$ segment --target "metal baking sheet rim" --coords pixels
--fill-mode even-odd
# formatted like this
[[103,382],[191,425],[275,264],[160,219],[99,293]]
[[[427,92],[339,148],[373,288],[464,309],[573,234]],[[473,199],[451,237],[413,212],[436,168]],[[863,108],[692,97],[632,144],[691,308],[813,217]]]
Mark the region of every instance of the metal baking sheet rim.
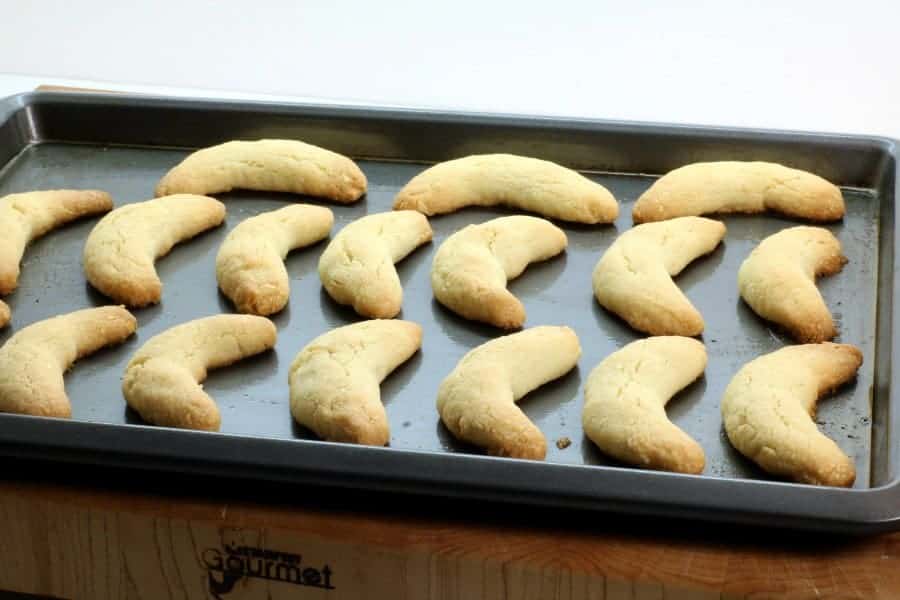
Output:
[[[240,435],[164,429],[138,425],[103,424],[0,413],[0,454],[12,457],[256,479],[456,497],[664,516],[857,534],[869,534],[900,529],[900,480],[895,472],[889,484],[867,489],[837,489],[778,482],[686,475],[613,467],[539,463],[476,455],[445,454],[345,445],[320,441],[255,438]],[[0,100],[0,126],[36,101],[51,99],[76,103],[266,111],[385,117],[401,119],[460,121],[475,119],[511,124],[527,122],[528,117],[366,107],[188,99],[104,94],[31,92]],[[897,199],[896,140],[880,137],[573,119],[538,116],[542,124],[644,131],[655,134],[676,133],[773,137],[783,141],[793,136],[875,146],[891,161],[894,195]],[[889,419],[896,420],[898,411],[890,410],[898,400],[889,375],[894,365],[894,339],[900,339],[900,319],[894,319],[895,308],[879,301],[876,314],[877,360],[873,394],[888,394]],[[898,240],[897,222],[883,222],[881,235],[891,226],[895,251],[879,264],[879,289],[887,282],[892,293],[900,279],[892,264]],[[21,134],[32,143],[40,142],[34,129]]]

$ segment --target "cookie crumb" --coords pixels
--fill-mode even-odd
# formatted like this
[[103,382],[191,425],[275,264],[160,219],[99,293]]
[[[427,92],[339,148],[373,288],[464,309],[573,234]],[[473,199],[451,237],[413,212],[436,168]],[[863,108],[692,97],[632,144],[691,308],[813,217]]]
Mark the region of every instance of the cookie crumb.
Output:
[[562,449],[564,449],[570,446],[572,442],[571,441],[568,437],[563,437],[556,440],[556,444],[557,448]]

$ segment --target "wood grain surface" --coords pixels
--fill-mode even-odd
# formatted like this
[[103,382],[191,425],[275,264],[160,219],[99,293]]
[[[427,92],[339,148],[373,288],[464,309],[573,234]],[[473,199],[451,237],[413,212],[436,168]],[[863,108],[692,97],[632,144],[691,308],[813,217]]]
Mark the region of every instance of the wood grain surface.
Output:
[[[551,510],[525,509],[428,498],[406,499],[368,494],[252,484],[240,487],[240,494],[228,493],[228,485],[164,478],[157,484],[140,487],[146,478],[122,472],[79,483],[80,475],[71,475],[62,483],[43,483],[35,476],[0,483],[0,589],[67,598],[103,599],[208,598],[239,599],[310,598],[482,599],[495,598],[621,599],[742,598],[900,598],[900,535],[847,539],[806,534]],[[231,559],[232,575],[212,568]],[[131,489],[121,489],[130,478],[142,483]]]

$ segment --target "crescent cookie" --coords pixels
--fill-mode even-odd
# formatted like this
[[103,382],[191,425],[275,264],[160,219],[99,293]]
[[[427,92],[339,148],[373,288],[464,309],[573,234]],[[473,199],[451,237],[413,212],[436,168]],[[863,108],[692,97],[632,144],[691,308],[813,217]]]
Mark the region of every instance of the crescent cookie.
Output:
[[712,252],[725,236],[726,228],[722,222],[700,217],[682,217],[667,221],[637,226],[619,236],[607,250],[595,267],[592,278],[594,294],[600,305],[620,316],[635,329],[653,335],[695,336],[703,332],[704,322],[701,315],[671,279],[697,258]]
[[815,343],[832,339],[837,333],[832,316],[815,284],[816,276],[836,274],[848,260],[842,254],[841,244],[830,231],[817,227],[799,226],[783,230],[764,239],[741,265],[738,275],[738,284],[741,296],[758,315],[783,327],[798,341]]
[[54,190],[11,194],[0,198],[0,294],[5,295],[16,289],[20,270],[20,262],[27,245],[33,240],[60,226],[82,217],[108,212],[113,206],[110,195],[106,192],[93,190]]
[[329,235],[333,222],[333,214],[328,208],[304,204],[296,204],[246,219],[230,232],[220,247],[216,259],[216,277],[220,289],[235,305],[239,312],[265,316],[281,311],[287,304],[290,293],[289,277],[283,262],[289,251],[316,243]]
[[718,213],[758,213],[771,211],[790,217],[821,221],[841,220],[846,210],[840,189],[823,178],[805,171],[789,168],[777,163],[724,161],[690,164],[674,170],[659,179],[639,197],[633,208],[632,215],[635,223],[659,221],[676,217]]
[[[8,294],[17,289],[21,260],[28,244],[52,230],[79,218],[108,212],[113,206],[110,194],[95,190],[50,190],[11,194],[0,198],[0,295]],[[9,307],[4,303],[0,311],[0,327],[6,326],[10,319]]]
[[390,438],[389,426],[380,393],[380,383],[395,369],[410,358],[421,347],[422,329],[417,323],[398,320],[369,320],[334,329],[316,338],[300,351],[291,364],[289,373],[290,405],[291,413],[296,422],[310,429],[322,438],[331,441],[380,446],[387,444]]
[[826,343],[786,347],[749,362],[737,373],[725,390],[721,408],[726,434],[734,447],[769,473],[803,483],[834,486],[851,486],[855,479],[855,464],[834,442],[819,431],[814,421],[817,400],[854,377],[863,360],[861,351],[853,345]]
[[577,335],[569,327],[539,326],[489,341],[477,347],[465,355],[440,386],[437,399],[437,408],[442,421],[454,436],[461,440],[486,449],[490,455],[541,460],[546,456],[546,438],[516,404],[519,399],[544,384],[560,377],[576,366],[581,350]]
[[511,216],[499,218],[477,225],[470,225],[448,237],[438,249],[432,264],[431,281],[435,298],[446,307],[467,319],[485,322],[504,329],[514,329],[522,326],[526,317],[524,306],[506,287],[507,281],[519,276],[530,263],[546,260],[562,252],[567,247],[567,237],[561,229],[544,219],[528,216]]
[[98,222],[89,235],[83,251],[83,264],[88,281],[99,291],[117,301],[132,307],[141,307],[159,302],[162,290],[162,284],[156,272],[154,261],[169,252],[173,246],[223,222],[225,215],[225,205],[210,197],[184,194],[164,197],[123,206],[111,212]]
[[432,230],[425,216],[415,211],[394,211],[370,215],[357,220],[344,227],[330,243],[321,256],[318,269],[321,281],[328,294],[339,304],[351,305],[358,314],[370,318],[393,318],[399,313],[402,304],[403,290],[394,264],[400,261],[422,244],[432,239]]
[[604,359],[591,373],[585,386],[585,403],[582,416],[584,432],[601,450],[623,462],[645,468],[695,474],[702,473],[706,456],[698,443],[670,421],[666,415],[665,407],[671,397],[702,375],[707,363],[707,355],[702,343],[692,338],[673,336],[661,336],[635,341]]
[[156,187],[156,197],[182,193],[205,195],[226,192],[236,189],[247,189],[276,192],[285,192],[320,197],[343,203],[355,202],[366,192],[367,182],[365,175],[353,161],[343,155],[309,144],[294,140],[266,139],[255,141],[232,141],[194,152],[166,174]]
[[226,366],[274,347],[277,336],[275,326],[267,318],[253,315],[216,315],[190,321],[166,330],[147,341],[134,355],[125,370],[122,387],[123,394],[127,402],[145,421],[157,425],[180,428],[215,431],[220,427],[220,413],[214,400],[204,392],[200,383],[206,379],[208,370]]
[[545,160],[507,154],[471,155],[470,156],[436,164],[413,178],[396,196],[393,209],[413,209],[430,216],[455,211],[466,206],[493,206],[500,205],[536,213],[548,218],[591,224],[613,222],[618,215],[618,204],[610,192],[603,186],[592,181],[575,171]]
[[0,349],[0,412],[67,418],[71,416],[71,405],[64,386],[64,373],[78,360],[106,346],[119,344],[135,332],[137,323],[133,315],[123,308],[115,305],[80,310],[34,323],[15,333]]

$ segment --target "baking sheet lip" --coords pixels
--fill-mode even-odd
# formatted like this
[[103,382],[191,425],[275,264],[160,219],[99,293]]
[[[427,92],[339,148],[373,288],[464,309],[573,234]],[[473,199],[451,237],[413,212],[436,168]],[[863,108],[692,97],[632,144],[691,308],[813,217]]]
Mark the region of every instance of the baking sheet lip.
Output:
[[0,123],[17,110],[27,108],[41,101],[63,100],[70,104],[114,104],[123,106],[184,107],[202,108],[208,110],[229,110],[244,111],[256,109],[267,112],[302,113],[318,113],[322,116],[352,116],[369,118],[374,117],[411,121],[483,122],[493,124],[561,127],[603,129],[672,135],[712,134],[737,138],[746,137],[769,141],[773,138],[794,141],[824,141],[836,143],[861,143],[875,146],[893,155],[899,141],[891,136],[837,132],[826,132],[664,122],[606,119],[566,116],[544,115],[406,107],[364,106],[350,104],[219,99],[212,97],[197,97],[187,98],[174,96],[46,91],[28,91],[0,99]]
[[[164,445],[149,454],[146,447],[132,452],[127,442],[110,452],[110,448],[102,445],[93,446],[83,438],[76,444],[54,445],[55,437],[35,427],[33,433],[41,437],[41,444],[26,438],[25,452],[20,448],[7,452],[8,445],[16,443],[4,434],[0,453],[47,460],[46,446],[67,452],[58,458],[72,463],[117,466],[138,465],[141,469],[178,471],[255,478],[299,484],[308,482],[352,489],[376,488],[385,492],[449,495],[457,497],[544,506],[564,505],[587,510],[609,510],[631,513],[700,517],[704,520],[787,527],[854,534],[868,534],[900,529],[900,518],[884,510],[900,501],[900,490],[895,486],[886,493],[865,494],[865,499],[874,501],[835,507],[806,506],[804,502],[813,500],[809,492],[829,492],[839,495],[855,492],[858,500],[860,494],[875,490],[844,490],[791,485],[788,491],[779,482],[730,480],[711,478],[689,481],[693,477],[608,468],[606,480],[626,480],[619,488],[612,487],[603,496],[566,485],[564,475],[555,473],[526,491],[521,480],[543,464],[480,456],[458,456],[512,470],[514,477],[496,480],[487,485],[482,477],[474,482],[440,476],[440,470],[423,468],[415,478],[406,471],[394,472],[389,461],[385,463],[387,470],[377,473],[358,469],[354,460],[365,449],[342,444],[326,449],[322,446],[301,456],[303,464],[261,466],[259,461],[243,459],[239,441],[253,445],[272,440],[249,437],[226,441],[231,446],[227,458],[210,461],[209,457],[173,456],[173,449]],[[643,497],[637,498],[627,480],[643,480],[648,475],[671,476],[680,487],[691,486],[691,494],[682,493],[672,502],[672,486],[660,480],[661,487],[668,487],[667,494],[659,495],[645,484]],[[696,497],[713,498],[717,488],[731,493],[735,482],[769,485],[748,490],[747,496],[732,495],[732,506],[724,508],[712,499],[710,506],[698,505]],[[101,424],[5,414],[31,421],[43,430],[50,421],[59,426],[88,432]],[[332,459],[324,467],[320,456],[336,449],[344,460],[338,474]],[[759,512],[760,491],[764,491],[762,499],[787,506],[768,512]],[[444,461],[446,456],[435,453],[419,453],[421,458]],[[203,432],[182,432],[192,438]],[[514,500],[508,492],[518,492]]]
[[[653,179],[658,179],[660,174],[629,171],[601,170],[577,168],[578,172],[592,175],[616,177],[627,177]],[[357,161],[367,161],[403,164],[432,165],[436,161],[416,161],[374,156],[356,155],[351,157]],[[46,144],[53,144],[97,146],[96,142],[81,142],[49,138],[43,138],[28,143],[20,150],[19,154],[26,151],[30,148]],[[181,147],[156,144],[149,145],[133,144],[109,143],[102,146],[112,148],[159,149],[182,150]],[[877,194],[877,188],[871,187],[863,187],[848,185],[842,185],[838,188],[844,191],[858,193]],[[741,216],[734,213],[711,214],[715,218]],[[0,177],[2,177],[6,164],[0,167]],[[443,215],[434,215],[428,218],[439,217]]]
[[[578,168],[577,172],[601,176],[642,178],[651,179],[658,179],[660,174],[629,171],[599,170]],[[58,144],[80,146],[97,146],[97,142],[82,142],[50,138],[44,138],[31,141],[22,148],[17,156],[31,148],[45,144]],[[436,161],[418,161],[372,156],[359,155],[351,157],[357,161],[367,161],[403,164],[418,164],[425,165],[436,164]],[[180,150],[184,148],[176,146],[168,146],[157,144],[135,144],[109,143],[102,146],[112,148],[154,149]],[[839,190],[850,192],[872,194],[877,194],[877,188],[846,185],[840,185]],[[735,213],[711,214],[714,218],[742,216]],[[1,178],[7,165],[1,165],[0,171]],[[433,215],[429,218],[438,218],[443,215]]]
[[[395,485],[376,479],[359,486],[349,479],[327,480],[317,476],[286,477],[274,472],[264,481],[289,485],[321,485],[333,490],[346,490],[357,493],[369,491],[407,496],[452,498],[467,501],[481,501],[504,505],[526,506],[536,510],[547,509],[553,510],[570,509],[594,513],[599,512],[681,520],[689,519],[709,523],[725,523],[729,525],[763,527],[772,530],[775,536],[783,529],[807,531],[819,534],[835,534],[845,536],[875,535],[900,529],[900,522],[893,518],[860,519],[802,514],[759,515],[752,512],[737,512],[717,506],[709,506],[700,511],[689,505],[677,505],[663,501],[648,499],[638,503],[629,498],[584,499],[554,496],[546,493],[525,498],[521,496],[512,499],[506,492],[489,487],[476,490],[460,487],[426,487],[401,481]],[[128,467],[128,463],[94,459],[75,460],[60,456],[61,463],[81,467],[118,468]],[[186,462],[184,468],[176,470],[180,475],[191,474],[206,477],[212,475],[208,469]],[[157,473],[165,473],[173,470],[157,465],[142,466],[141,470]],[[235,480],[241,485],[242,478],[247,480],[247,474],[241,473]],[[36,456],[33,460],[46,463],[47,456]],[[266,498],[255,498],[259,502]]]
[[33,100],[35,92],[23,92],[0,99],[0,124],[4,123],[15,114],[19,111],[27,108]]
[[[415,449],[351,445],[321,440],[271,438],[240,434],[164,428],[137,423],[117,424],[75,421],[66,419],[15,414],[0,413],[0,448],[15,442],[16,432],[26,433],[18,441],[32,440],[28,427],[38,436],[40,429],[58,428],[60,434],[95,432],[102,429],[105,434],[116,435],[116,431],[127,430],[136,436],[126,437],[128,447],[126,454],[179,459],[166,444],[146,444],[138,436],[161,437],[174,444],[203,438],[213,445],[244,444],[270,447],[261,450],[283,452],[289,446],[300,447],[297,452],[335,452],[349,454],[370,454],[389,462],[399,454],[410,460],[442,460],[455,467],[473,464],[494,466],[489,468],[509,468],[541,474],[549,464],[555,470],[564,470],[595,477],[602,473],[638,479],[652,479],[660,482],[689,481],[692,486],[703,480],[705,486],[743,487],[749,490],[773,489],[788,493],[797,493],[789,490],[805,490],[801,494],[818,496],[831,495],[856,498],[895,493],[900,497],[900,479],[895,479],[882,486],[861,489],[806,485],[785,481],[720,477],[645,470],[607,465],[589,465],[521,460],[477,454],[423,451]],[[109,447],[90,443],[91,436],[74,436],[73,440],[57,443],[58,438],[51,435],[43,438],[40,444],[52,447],[71,448],[73,444],[82,450],[109,451]],[[259,462],[236,458],[233,462],[252,465]],[[313,469],[324,473],[331,472],[333,465],[323,465],[321,469]],[[426,481],[435,480],[427,476]]]
[[[592,175],[654,179],[658,179],[660,174],[640,172],[590,169],[578,168],[578,172]],[[42,138],[28,142],[22,147],[16,157],[31,148],[46,144],[57,144],[79,146],[99,146],[97,142],[83,142],[50,138]],[[414,164],[427,165],[436,164],[436,161],[419,161],[361,155],[355,155],[351,157],[357,161],[367,161],[404,164]],[[138,144],[108,143],[101,146],[112,148],[125,148],[161,150],[182,150],[185,148],[178,146],[168,146],[160,144]],[[846,185],[839,185],[840,190],[850,192],[872,194],[877,195],[877,188]],[[742,216],[734,213],[710,214],[714,218]],[[9,164],[15,160],[15,158],[5,165],[0,166],[0,178]],[[428,218],[439,217],[443,215],[434,215]]]
[[[508,465],[510,461],[533,468],[541,468],[545,465],[590,473],[598,471],[614,471],[624,473],[649,475],[659,479],[697,479],[721,481],[745,486],[758,487],[762,485],[792,488],[800,487],[815,490],[817,494],[826,491],[848,494],[861,494],[900,484],[900,479],[875,488],[844,488],[815,486],[775,480],[761,480],[680,473],[637,469],[624,466],[577,464],[521,460],[480,454],[426,451],[407,448],[395,448],[388,446],[349,446],[344,443],[302,438],[286,439],[217,431],[208,431],[168,428],[138,423],[112,423],[75,421],[68,419],[8,413],[0,413],[0,434],[6,420],[45,421],[51,421],[63,428],[86,425],[91,428],[100,427],[110,430],[117,429],[127,429],[133,432],[140,431],[152,436],[157,435],[169,437],[181,436],[186,439],[195,436],[211,437],[221,440],[240,440],[280,445],[284,443],[300,445],[345,449],[351,447],[359,451],[381,453],[386,456],[398,453],[415,456],[438,456],[459,461],[495,462]],[[165,448],[152,446],[142,446],[153,450]],[[0,437],[0,445],[8,441]]]

